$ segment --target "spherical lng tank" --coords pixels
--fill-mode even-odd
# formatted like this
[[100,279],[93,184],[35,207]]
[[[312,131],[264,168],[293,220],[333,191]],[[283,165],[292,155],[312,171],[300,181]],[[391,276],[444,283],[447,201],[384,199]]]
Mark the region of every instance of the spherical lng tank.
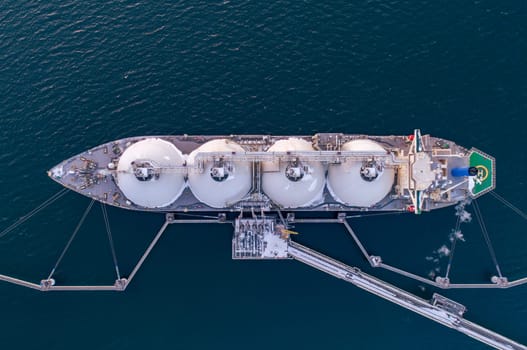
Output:
[[[273,201],[284,208],[291,208],[304,207],[313,204],[322,199],[322,194],[325,184],[325,171],[323,165],[319,162],[305,162],[300,159],[293,161],[288,162],[282,161],[269,162],[263,166],[262,185],[263,192]],[[266,152],[310,151],[314,151],[311,143],[305,140],[296,138],[290,138],[276,141]]]
[[[219,161],[205,160],[203,167],[203,172],[199,173],[193,170],[189,172],[188,176],[189,186],[192,192],[197,199],[211,207],[216,208],[221,208],[226,207],[244,198],[251,189],[252,177],[251,162],[236,162],[217,160]],[[188,165],[192,166],[196,164],[196,155],[200,152],[225,152],[229,153],[246,151],[240,145],[227,139],[219,139],[207,142],[192,152],[188,158]]]
[[337,165],[330,165],[328,172],[328,188],[334,199],[341,203],[351,206],[364,207],[370,207],[380,201],[389,194],[394,183],[394,169],[385,167],[381,160],[376,160],[373,154],[383,152],[386,154],[386,150],[379,144],[369,139],[360,139],[347,142],[342,147],[342,151],[354,151],[368,153],[372,153],[372,157],[370,157],[366,160],[349,160]]
[[182,154],[176,146],[169,142],[158,138],[149,138],[136,142],[125,149],[118,162],[116,181],[118,186],[126,198],[137,205],[149,208],[160,208],[168,206],[176,200],[182,193],[185,187],[184,173],[173,168],[184,165],[184,159]]

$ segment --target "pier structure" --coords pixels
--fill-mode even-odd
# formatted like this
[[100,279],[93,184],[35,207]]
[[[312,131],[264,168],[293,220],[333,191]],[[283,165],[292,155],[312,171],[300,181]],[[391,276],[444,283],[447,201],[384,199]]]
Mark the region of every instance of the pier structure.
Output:
[[[430,300],[426,300],[370,275],[353,266],[349,266],[332,258],[291,240],[291,236],[297,234],[291,227],[297,223],[331,223],[343,224],[371,266],[384,268],[402,275],[439,288],[506,288],[527,283],[527,278],[511,282],[504,277],[495,277],[490,284],[454,284],[439,280],[433,281],[385,264],[379,256],[370,255],[352,228],[345,213],[338,214],[337,218],[296,218],[292,212],[285,216],[278,210],[275,215],[255,215],[253,210],[251,217],[244,217],[242,212],[235,220],[228,220],[226,213],[221,213],[216,217],[184,218],[182,214],[167,213],[163,224],[129,275],[125,277],[120,275],[115,254],[113,255],[117,277],[114,284],[102,285],[61,285],[51,276],[69,246],[77,231],[73,235],[48,278],[42,279],[39,284],[0,274],[0,280],[21,286],[43,291],[125,291],[145,261],[168,227],[173,224],[217,223],[234,225],[234,232],[232,242],[232,258],[238,260],[293,259],[352,284],[357,287],[475,339],[497,349],[527,350],[527,346],[523,345],[464,318],[466,307],[435,292]],[[110,230],[107,226],[112,253],[114,253]]]
[[389,264],[385,262],[381,256],[371,254],[351,226],[349,222],[350,219],[364,217],[380,215],[386,215],[385,213],[381,214],[359,214],[350,216],[345,213],[338,213],[337,218],[296,218],[294,213],[288,213],[286,220],[289,225],[310,223],[339,224],[343,225],[346,230],[351,237],[365,259],[367,260],[371,267],[385,269],[394,273],[440,289],[491,289],[496,288],[505,289],[522,285],[527,283],[527,277],[511,281],[506,277],[502,275],[497,261],[494,262],[497,270],[497,276],[492,276],[488,283],[453,283],[448,276],[442,277],[438,277],[434,280],[423,277]]
[[454,329],[475,339],[497,349],[527,350],[527,347],[499,334],[463,318],[466,308],[460,304],[436,293],[430,301],[423,299],[363,272],[358,268],[349,266],[313,250],[295,242],[289,242],[288,254],[294,259],[352,284],[359,288],[364,290],[450,328]]

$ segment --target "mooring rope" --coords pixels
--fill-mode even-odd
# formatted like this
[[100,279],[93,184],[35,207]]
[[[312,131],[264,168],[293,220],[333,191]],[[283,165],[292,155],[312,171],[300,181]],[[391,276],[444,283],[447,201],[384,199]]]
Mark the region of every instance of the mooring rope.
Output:
[[509,208],[521,217],[526,220],[527,220],[527,214],[522,211],[504,198],[495,192],[491,190],[490,194],[499,201],[503,204]]
[[95,201],[93,198],[83,214],[73,233],[67,243],[59,257],[56,263],[50,273],[47,279],[50,280],[55,272],[70,246],[84,222],[93,205]]
[[455,228],[453,233],[452,242],[449,259],[445,275],[445,278],[448,278],[451,268],[452,264],[457,241],[458,239],[457,233],[459,232],[461,223],[461,219],[458,215]]
[[118,281],[119,280],[121,279],[115,249],[110,227],[108,216],[105,204],[101,202],[101,207],[108,237],[109,241],[110,249],[111,247],[112,256],[117,276]]
[[60,198],[66,194],[70,189],[64,188],[58,192],[53,195],[52,196],[25,215],[21,217],[15,222],[1,232],[0,233],[0,239],[6,235],[28,220],[42,210],[47,207]]
[[503,277],[496,257],[487,229],[485,224],[478,204],[476,199],[474,199],[473,202],[476,216],[481,229],[492,259],[494,263],[499,276],[501,278]]

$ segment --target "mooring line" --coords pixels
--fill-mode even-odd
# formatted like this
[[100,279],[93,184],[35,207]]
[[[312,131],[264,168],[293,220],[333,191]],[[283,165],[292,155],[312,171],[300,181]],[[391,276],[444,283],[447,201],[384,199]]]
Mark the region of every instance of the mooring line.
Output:
[[67,243],[59,257],[56,263],[52,269],[47,279],[50,280],[55,272],[66,253],[77,234],[83,224],[95,201],[93,198],[85,211]]
[[117,276],[118,281],[119,280],[121,279],[115,249],[113,240],[110,227],[108,216],[105,204],[101,202],[101,207],[108,237],[109,241],[110,249],[111,247],[112,256]]
[[504,198],[495,192],[491,190],[490,194],[499,201],[517,214],[524,219],[527,220],[527,214],[522,211]]
[[457,236],[457,232],[459,232],[461,223],[461,219],[460,216],[457,216],[457,219],[455,228],[453,233],[452,242],[449,259],[445,275],[445,278],[448,278],[451,268],[453,260],[455,250],[457,241],[458,240]]
[[476,216],[481,229],[492,259],[495,265],[498,274],[501,279],[503,277],[496,256],[495,252],[490,239],[489,235],[480,210],[478,203],[476,199],[474,199],[473,202]]
[[21,217],[15,222],[1,232],[0,233],[0,238],[2,238],[9,233],[28,220],[42,210],[66,194],[70,189],[64,188],[58,192],[53,195],[52,196],[25,215]]

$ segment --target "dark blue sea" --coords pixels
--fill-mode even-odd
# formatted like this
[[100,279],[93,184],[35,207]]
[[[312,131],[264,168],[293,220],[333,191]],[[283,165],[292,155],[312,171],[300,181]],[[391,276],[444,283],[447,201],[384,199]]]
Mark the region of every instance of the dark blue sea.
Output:
[[[128,136],[154,134],[312,134],[320,131],[373,134],[410,134],[414,128],[490,153],[497,158],[497,192],[525,211],[526,186],[527,90],[527,1],[431,1],[386,0],[376,1],[186,1],[2,0],[0,4],[0,231],[61,189],[46,176],[46,170],[62,160],[101,143]],[[237,262],[230,259],[231,228],[226,225],[191,225],[170,227],[125,293],[55,292],[43,293],[0,282],[0,349],[430,349],[487,349],[484,345],[297,262]],[[436,250],[446,243],[456,221],[453,207],[418,216],[406,215],[353,219],[351,223],[370,250],[390,263],[421,275],[444,274],[447,258],[440,257]],[[0,273],[38,282],[47,276],[90,200],[71,192],[0,240]],[[441,293],[468,306],[467,318],[527,344],[527,285],[505,290],[454,290]],[[100,208],[95,206],[54,276],[62,284],[113,283],[115,275]],[[527,238],[524,221],[488,195],[478,200],[501,268],[510,280],[527,276]],[[342,226],[297,226],[299,241],[428,299],[435,290],[389,273],[369,268]],[[127,275],[163,221],[163,216],[108,208],[121,273]],[[458,242],[451,274],[452,282],[486,282],[496,273],[476,220],[462,226],[465,242]]]

